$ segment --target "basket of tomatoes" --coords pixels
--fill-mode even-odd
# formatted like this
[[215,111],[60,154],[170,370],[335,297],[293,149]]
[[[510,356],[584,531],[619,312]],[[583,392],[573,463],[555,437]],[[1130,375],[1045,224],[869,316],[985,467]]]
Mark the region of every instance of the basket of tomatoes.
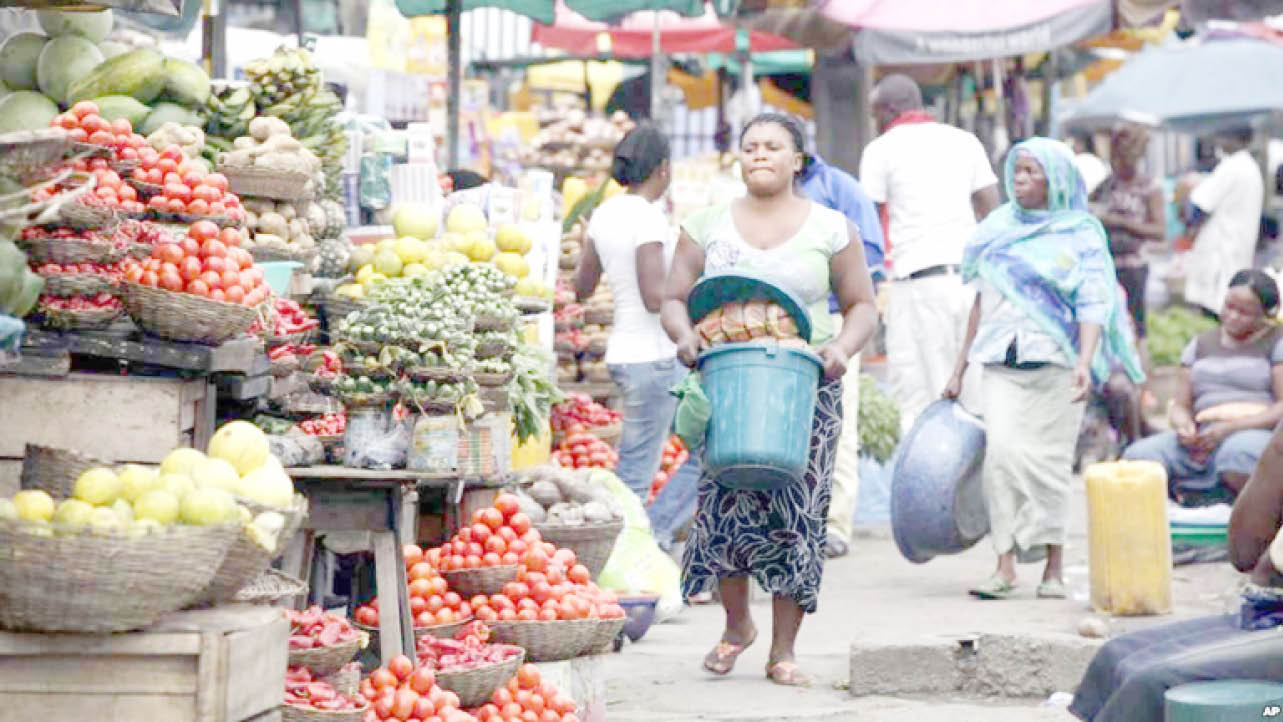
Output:
[[128,185],[146,200],[146,209],[149,216],[161,222],[194,223],[199,220],[208,220],[222,227],[231,227],[243,222],[246,216],[238,196],[230,192],[228,178],[220,173],[208,173],[201,167],[186,159],[179,146],[171,144],[160,150],[148,147],[139,150],[138,166],[128,174]]
[[270,297],[270,289],[247,251],[238,247],[241,233],[236,229],[221,229],[214,223],[204,220],[191,224],[183,241],[156,245],[148,259],[131,264],[126,271],[123,301],[130,316],[144,331],[169,340],[218,344],[248,330],[259,317],[259,306]]

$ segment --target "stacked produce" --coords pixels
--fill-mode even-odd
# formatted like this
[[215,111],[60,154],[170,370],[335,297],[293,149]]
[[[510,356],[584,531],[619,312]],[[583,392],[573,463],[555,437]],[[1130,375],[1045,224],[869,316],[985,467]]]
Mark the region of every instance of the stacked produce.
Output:
[[516,495],[521,509],[537,524],[547,523],[571,526],[616,521],[622,518],[622,511],[617,501],[600,481],[591,468],[574,469],[570,467],[540,466],[523,472],[518,479]]
[[1150,313],[1148,317],[1148,347],[1152,361],[1157,366],[1171,366],[1179,364],[1181,354],[1188,343],[1199,335],[1215,327],[1216,322],[1195,311],[1177,306],[1173,306],[1156,312]]
[[552,457],[562,467],[580,469],[593,468],[613,470],[617,467],[619,459],[617,451],[609,444],[594,434],[586,432],[570,433],[558,446]]
[[556,687],[543,680],[538,667],[533,664],[524,664],[505,686],[495,691],[490,702],[473,711],[473,715],[478,722],[508,722],[515,719],[526,720],[535,719],[539,722],[580,722],[576,712],[577,706],[573,699],[559,692]]
[[508,403],[512,412],[515,434],[518,443],[524,443],[531,439],[537,438],[547,430],[548,420],[554,406],[564,400],[564,396],[556,384],[552,374],[553,360],[543,349],[529,344],[520,344],[511,361],[514,377],[508,388]]
[[527,146],[523,147],[515,160],[525,166],[549,169],[561,174],[601,174],[609,170],[615,146],[634,125],[625,113],[618,111],[610,116],[590,114],[581,109],[571,109],[559,116],[547,115],[548,121]]
[[511,645],[489,643],[490,630],[483,622],[475,621],[463,627],[451,639],[428,635],[420,637],[415,645],[418,664],[439,673],[467,671],[508,661],[523,654],[522,648]]
[[278,512],[268,510],[254,516],[238,497],[272,509],[288,509],[294,502],[293,483],[270,451],[263,433],[249,423],[237,421],[221,427],[211,439],[207,455],[190,448],[179,448],[167,455],[158,468],[130,464],[117,468],[93,467],[76,477],[71,497],[58,502],[45,490],[31,489],[18,492],[12,499],[0,499],[0,518],[23,520],[29,532],[42,535],[100,534],[141,536],[172,524],[203,526],[233,523],[242,524],[250,538],[269,551],[275,551],[286,519]]
[[458,695],[439,686],[434,672],[426,666],[418,666],[406,655],[397,655],[386,666],[377,668],[361,682],[360,695],[371,703],[371,710],[366,715],[365,720],[421,720],[436,719],[442,722],[471,722],[476,719],[470,714],[462,710]]
[[555,406],[552,411],[551,424],[554,432],[575,433],[615,426],[623,422],[621,414],[595,401],[585,394],[567,394],[567,400]]
[[[414,626],[419,628],[430,627],[468,620],[473,617],[473,611],[470,604],[462,599],[458,593],[449,590],[448,583],[438,572],[436,567],[425,560],[425,552],[416,545],[406,545],[403,549],[406,567],[411,614]],[[367,603],[357,606],[354,615],[356,622],[366,627],[379,628],[379,599],[375,597]]]
[[665,444],[663,451],[660,468],[653,479],[646,503],[651,504],[671,479],[690,458],[689,451],[680,437],[673,434]]
[[28,32],[12,34],[0,48],[0,79],[9,92],[0,99],[0,132],[35,129],[49,125],[61,108],[69,108],[81,101],[94,101],[108,123],[124,118],[144,134],[150,134],[167,122],[203,126],[203,110],[210,93],[210,79],[200,67],[146,48],[118,52],[106,40],[114,25],[111,11],[89,12],[66,12],[42,9],[37,15],[43,33]]
[[145,200],[150,217],[156,220],[190,222],[194,220],[208,220],[227,227],[238,227],[246,219],[246,213],[238,196],[230,192],[228,180],[224,174],[208,172],[200,160],[189,157],[180,145],[172,143],[158,150],[149,145],[138,150],[138,164],[129,174],[131,190],[137,189],[140,199]]
[[125,277],[130,282],[177,292],[182,292],[215,300],[252,307],[257,306],[268,298],[270,291],[263,278],[262,270],[254,266],[252,257],[243,249],[238,247],[241,237],[239,230],[232,228],[221,229],[211,221],[203,220],[192,223],[182,241],[154,245],[151,255],[141,262],[131,262],[126,266]]
[[284,613],[291,626],[289,641],[289,649],[312,649],[323,648],[356,641],[360,639],[360,634],[345,617],[325,612],[317,605],[302,611],[286,609]]
[[609,285],[603,280],[585,304],[576,303],[571,281],[564,278],[560,280],[554,298],[554,314],[557,332],[555,344],[558,355],[558,380],[564,382],[609,383],[611,378],[604,359],[613,318],[614,304]]
[[284,700],[286,706],[303,710],[329,712],[357,711],[368,708],[368,702],[362,697],[345,695],[328,682],[315,678],[311,671],[305,667],[294,667],[287,670]]

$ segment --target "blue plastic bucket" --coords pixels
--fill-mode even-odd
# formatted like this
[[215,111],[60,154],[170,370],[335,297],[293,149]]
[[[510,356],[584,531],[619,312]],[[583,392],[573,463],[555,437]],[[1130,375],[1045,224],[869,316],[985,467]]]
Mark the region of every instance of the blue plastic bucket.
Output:
[[284,296],[288,295],[295,269],[300,268],[303,264],[293,261],[273,261],[269,262],[256,262],[256,266],[262,269],[266,281],[276,296]]
[[707,436],[704,463],[717,482],[726,487],[763,490],[776,488],[801,478],[808,464],[811,432],[822,365],[818,357],[806,351],[782,347],[772,343],[723,344],[705,352],[699,359],[703,388],[709,399],[712,411]]

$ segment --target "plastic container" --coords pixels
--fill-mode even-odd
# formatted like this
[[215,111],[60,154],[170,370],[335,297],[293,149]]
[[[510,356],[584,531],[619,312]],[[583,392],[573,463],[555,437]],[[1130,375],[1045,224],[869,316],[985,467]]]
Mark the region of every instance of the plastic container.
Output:
[[1085,472],[1088,509],[1089,569],[1092,606],[1095,610],[1121,616],[1167,613],[1171,608],[1172,539],[1167,516],[1167,476],[1162,465],[1147,461],[1122,461],[1091,465]]
[[989,521],[983,493],[981,472],[986,444],[985,430],[979,419],[965,411],[955,400],[940,400],[929,405],[918,418],[907,436],[902,439],[891,462],[890,514],[894,541],[905,559],[917,563],[925,563],[938,555],[959,553],[971,547],[989,532]]
[[287,296],[290,288],[293,275],[296,269],[302,267],[301,263],[294,261],[273,261],[269,262],[256,262],[256,266],[262,269],[265,279],[276,296]]
[[643,637],[653,622],[655,617],[660,595],[656,594],[637,594],[635,595],[619,595],[619,603],[626,613],[628,617],[622,631],[631,642],[637,642]]
[[801,299],[765,276],[738,270],[711,274],[701,278],[693,288],[688,299],[688,312],[692,323],[699,323],[707,314],[729,302],[739,301],[743,302],[760,299],[777,304],[792,316],[797,326],[800,337],[809,341],[812,331],[812,320],[805,304]]
[[718,482],[727,487],[760,490],[778,488],[801,478],[808,464],[810,440],[822,363],[818,357],[806,351],[782,347],[772,341],[721,345],[703,353],[699,360],[703,386],[712,408],[705,450],[705,466]]
[[1164,695],[1165,707],[1165,722],[1233,722],[1283,717],[1283,685],[1276,682],[1260,680],[1218,680],[1187,683],[1167,690]]

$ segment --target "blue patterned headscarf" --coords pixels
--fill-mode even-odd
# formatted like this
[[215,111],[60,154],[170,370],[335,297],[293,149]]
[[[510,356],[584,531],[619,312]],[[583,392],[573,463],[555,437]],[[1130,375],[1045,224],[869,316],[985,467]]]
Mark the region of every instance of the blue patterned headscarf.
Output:
[[[1096,323],[1102,326],[1101,344],[1091,367],[1096,383],[1104,383],[1118,366],[1137,384],[1146,378],[1129,331],[1104,228],[1087,209],[1087,193],[1068,146],[1054,140],[1034,136],[1016,145],[1006,157],[1004,182],[1009,201],[982,220],[965,251],[961,274],[966,282],[982,277],[1056,340],[1072,364],[1078,354],[1078,326],[1082,323]],[[1047,180],[1047,208],[1025,210],[1014,199],[1014,168],[1017,157],[1023,154],[1033,158],[1042,168]]]

